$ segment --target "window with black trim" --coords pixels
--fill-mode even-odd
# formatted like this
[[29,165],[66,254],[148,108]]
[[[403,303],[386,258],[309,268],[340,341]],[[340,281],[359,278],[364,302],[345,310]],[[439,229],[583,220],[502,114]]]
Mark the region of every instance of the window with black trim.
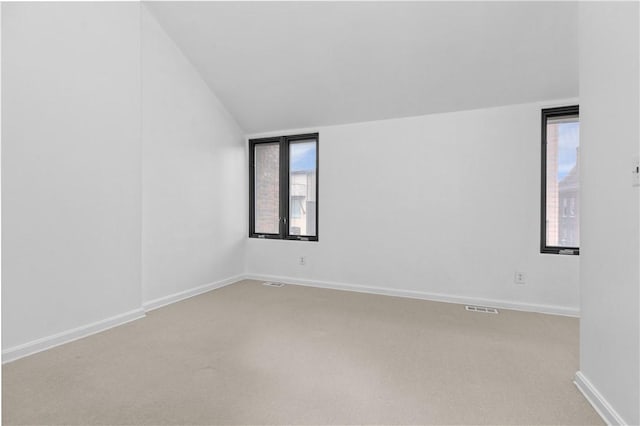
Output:
[[579,189],[580,185],[579,176],[579,105],[543,109],[541,134],[542,138],[541,199],[541,253],[568,254],[579,254],[580,237],[579,232]]
[[254,139],[249,140],[250,197],[249,236],[253,238],[280,239],[311,241],[318,241],[318,133],[310,134]]

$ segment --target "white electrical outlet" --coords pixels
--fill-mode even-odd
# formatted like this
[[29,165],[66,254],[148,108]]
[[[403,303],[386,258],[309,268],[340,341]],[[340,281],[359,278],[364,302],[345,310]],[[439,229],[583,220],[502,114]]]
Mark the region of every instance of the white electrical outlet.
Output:
[[514,279],[514,283],[520,285],[524,285],[526,282],[526,277],[524,273],[522,272],[515,272]]
[[298,262],[300,266],[305,266],[306,264],[306,257],[304,256],[300,256]]

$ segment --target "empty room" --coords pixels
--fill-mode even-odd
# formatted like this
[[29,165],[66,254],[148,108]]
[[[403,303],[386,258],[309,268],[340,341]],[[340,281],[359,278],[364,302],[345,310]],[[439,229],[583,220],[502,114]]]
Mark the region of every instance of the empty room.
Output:
[[640,2],[591,1],[287,2],[148,1],[4,2],[1,8],[2,424],[11,425],[246,425],[283,424],[640,425]]

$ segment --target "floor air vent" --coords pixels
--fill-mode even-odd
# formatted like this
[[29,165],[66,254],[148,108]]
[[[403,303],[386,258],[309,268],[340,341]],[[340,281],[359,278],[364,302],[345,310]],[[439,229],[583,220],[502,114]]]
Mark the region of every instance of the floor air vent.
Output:
[[476,312],[486,313],[497,314],[499,313],[497,309],[488,307],[469,305],[465,305],[465,308],[467,311]]
[[284,285],[284,283],[278,282],[263,282],[262,285],[273,287],[283,287]]

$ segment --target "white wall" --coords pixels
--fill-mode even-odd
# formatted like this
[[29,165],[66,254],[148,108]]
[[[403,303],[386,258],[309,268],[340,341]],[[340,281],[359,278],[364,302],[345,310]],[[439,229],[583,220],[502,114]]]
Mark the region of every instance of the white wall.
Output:
[[149,302],[202,285],[226,279],[244,272],[244,247],[246,239],[247,201],[246,189],[247,185],[244,137],[241,130],[195,69],[161,27],[144,5],[142,11],[142,68],[143,190],[143,247],[142,268],[144,301]]
[[587,3],[580,4],[580,69],[582,185],[581,196],[581,221],[582,247],[580,267],[581,285],[580,371],[620,417],[612,420],[635,424],[640,424],[640,313],[640,240],[639,187],[631,187],[631,171],[632,157],[640,151],[639,108],[639,3]]
[[[432,293],[458,297],[462,300],[483,299],[506,302],[522,308],[576,314],[579,308],[578,274],[579,258],[539,253],[540,183],[540,111],[542,107],[576,103],[575,99],[451,113],[312,129],[319,131],[319,243],[249,239],[247,246],[248,272],[256,276],[268,275],[326,283],[339,283],[413,292]],[[527,285],[514,285],[515,270],[526,273]],[[298,256],[307,256],[307,266],[298,266]],[[293,130],[276,133],[297,133]]]
[[2,205],[2,246],[2,341],[4,349],[140,308],[141,205],[139,6],[133,3],[2,3]]
[[2,7],[2,87],[2,136],[3,268],[3,354],[12,359],[143,315],[143,303],[155,304],[181,292],[189,292],[203,285],[227,280],[243,273],[247,214],[245,142],[242,131],[184,56],[142,4],[132,3],[5,3]]

